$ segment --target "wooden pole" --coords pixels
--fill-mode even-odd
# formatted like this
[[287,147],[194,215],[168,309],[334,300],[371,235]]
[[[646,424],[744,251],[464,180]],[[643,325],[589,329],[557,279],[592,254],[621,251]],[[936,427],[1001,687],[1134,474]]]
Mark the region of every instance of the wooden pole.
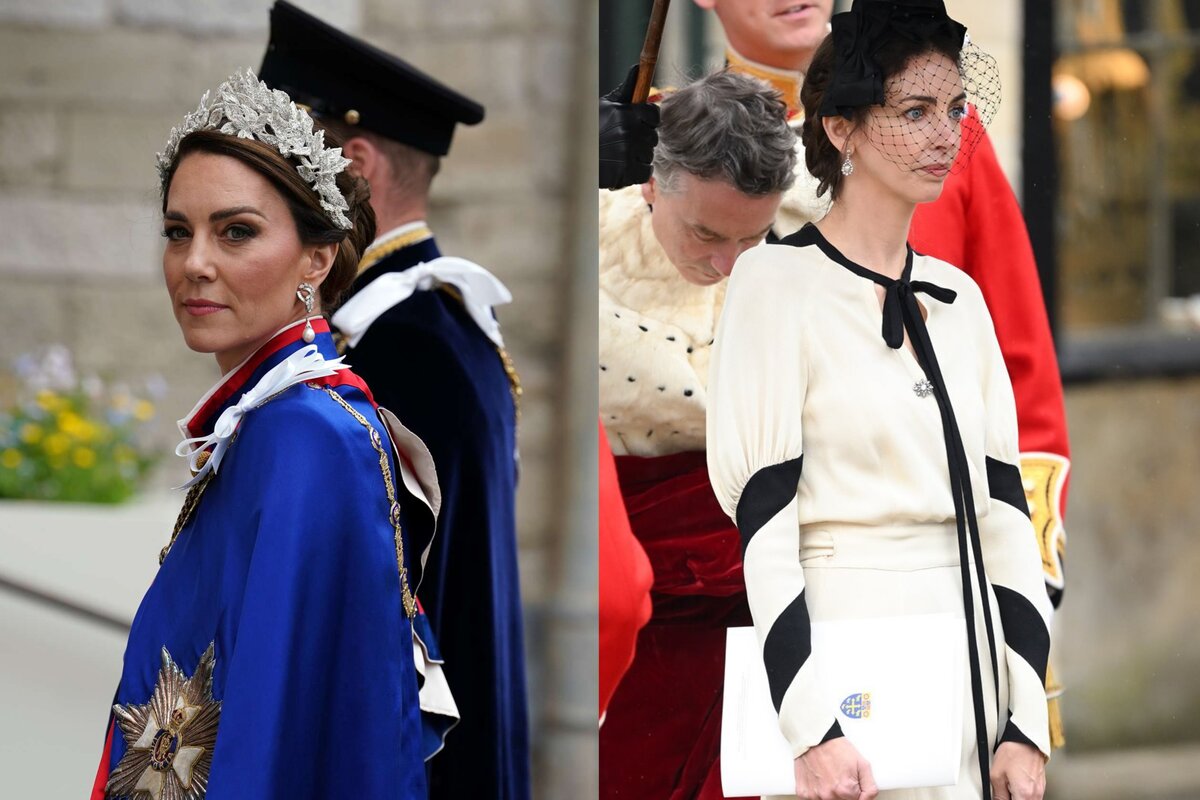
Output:
[[670,0],[654,0],[653,6],[642,50],[640,55],[638,76],[632,99],[632,103],[643,103],[648,98],[657,61]]

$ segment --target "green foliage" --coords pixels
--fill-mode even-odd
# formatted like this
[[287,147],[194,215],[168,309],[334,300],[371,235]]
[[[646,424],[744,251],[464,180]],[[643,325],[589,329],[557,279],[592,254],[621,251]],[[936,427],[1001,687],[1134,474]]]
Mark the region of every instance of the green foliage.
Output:
[[16,361],[16,397],[6,406],[0,404],[0,498],[20,498],[59,501],[117,503],[130,498],[156,461],[155,449],[144,442],[156,409],[149,398],[137,396],[122,386],[108,387],[95,377],[78,380],[66,349],[52,346],[40,360],[27,355]]

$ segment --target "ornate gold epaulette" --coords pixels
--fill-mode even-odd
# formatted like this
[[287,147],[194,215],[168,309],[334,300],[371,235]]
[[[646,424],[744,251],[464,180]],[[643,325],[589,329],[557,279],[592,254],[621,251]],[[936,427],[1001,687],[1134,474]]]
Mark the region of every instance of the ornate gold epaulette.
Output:
[[431,229],[427,226],[423,225],[415,229],[380,244],[368,247],[360,260],[356,273],[360,275],[368,269],[386,257],[399,250],[420,242],[433,236]]

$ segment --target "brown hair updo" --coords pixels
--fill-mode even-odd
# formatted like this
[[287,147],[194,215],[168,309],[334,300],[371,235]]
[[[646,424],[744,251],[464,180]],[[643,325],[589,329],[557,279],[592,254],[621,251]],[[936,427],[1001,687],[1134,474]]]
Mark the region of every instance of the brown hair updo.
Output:
[[[210,130],[192,132],[181,141],[176,159],[163,183],[163,210],[164,214],[171,182],[179,163],[188,153],[201,152],[232,157],[252,168],[271,183],[287,203],[302,244],[339,244],[332,268],[319,288],[322,310],[327,313],[333,310],[356,276],[362,254],[375,238],[376,228],[375,214],[369,202],[370,192],[367,182],[346,169],[337,176],[336,185],[350,207],[345,214],[353,225],[348,231],[337,227],[321,206],[316,192],[299,174],[295,163],[283,156],[271,145]],[[326,147],[336,147],[342,145],[336,135],[325,132]]]
[[[836,69],[836,53],[833,35],[826,37],[816,51],[802,86],[800,98],[804,113],[804,119],[801,129],[801,140],[805,150],[805,160],[808,170],[818,180],[817,197],[823,196],[829,190],[834,201],[838,198],[844,177],[840,171],[844,156],[833,144],[826,133],[819,112]],[[905,70],[913,58],[929,53],[938,53],[958,64],[962,43],[944,35],[935,35],[920,39],[896,34],[880,45],[874,56],[885,86],[892,78]],[[865,124],[873,106],[862,106],[853,109],[849,117],[852,132],[858,130]]]

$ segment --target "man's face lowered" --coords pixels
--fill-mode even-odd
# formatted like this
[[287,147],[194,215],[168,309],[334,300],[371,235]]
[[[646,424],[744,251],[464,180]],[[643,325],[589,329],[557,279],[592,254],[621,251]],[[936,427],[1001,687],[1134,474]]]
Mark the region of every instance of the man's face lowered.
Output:
[[782,193],[754,196],[745,194],[729,183],[719,180],[704,180],[682,171],[673,176],[669,192],[654,178],[642,186],[643,197],[652,207],[652,224],[656,238],[683,278],[694,285],[712,285],[728,277],[738,256],[764,239],[774,221],[782,199]]

